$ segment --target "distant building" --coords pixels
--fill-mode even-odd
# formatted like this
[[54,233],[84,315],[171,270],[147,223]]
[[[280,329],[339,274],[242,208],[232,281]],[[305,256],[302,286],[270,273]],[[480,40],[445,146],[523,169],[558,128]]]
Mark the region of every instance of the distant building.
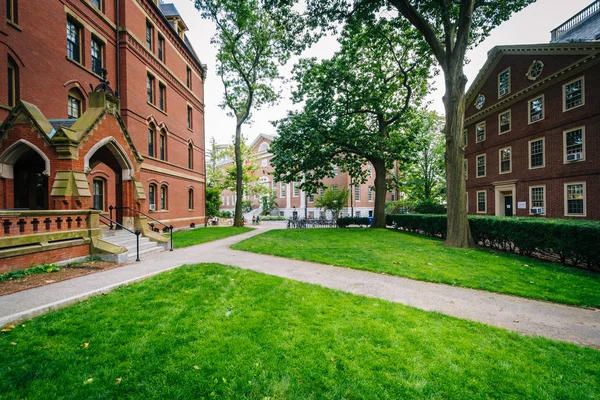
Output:
[[468,209],[468,213],[504,216],[540,216],[600,220],[600,64],[600,1],[596,1],[553,31],[550,44],[505,46],[494,47],[489,53],[488,59],[466,94],[466,108],[464,125],[465,169]]

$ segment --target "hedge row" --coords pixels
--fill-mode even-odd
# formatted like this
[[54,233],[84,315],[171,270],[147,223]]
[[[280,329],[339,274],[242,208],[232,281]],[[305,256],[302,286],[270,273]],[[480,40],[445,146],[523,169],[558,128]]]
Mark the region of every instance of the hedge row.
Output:
[[337,219],[337,226],[340,228],[344,228],[350,225],[369,226],[371,225],[370,218],[368,217],[342,217]]
[[[473,239],[480,245],[530,256],[538,256],[557,257],[563,265],[567,264],[583,266],[595,270],[600,270],[600,223],[589,221],[581,221],[554,219],[469,216],[469,222]],[[388,215],[386,221],[387,225],[412,232],[423,233],[429,236],[445,238],[447,227],[446,215],[402,215]]]

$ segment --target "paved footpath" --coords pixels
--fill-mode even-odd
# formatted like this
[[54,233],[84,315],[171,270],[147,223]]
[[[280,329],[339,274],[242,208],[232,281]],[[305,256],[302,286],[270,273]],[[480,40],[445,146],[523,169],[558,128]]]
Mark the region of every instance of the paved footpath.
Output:
[[27,319],[50,310],[66,306],[95,295],[106,293],[120,286],[132,283],[185,264],[208,262],[220,263],[366,296],[388,300],[428,311],[434,311],[453,316],[507,329],[531,336],[541,336],[600,349],[600,310],[579,308],[481,291],[418,281],[375,273],[232,250],[228,246],[244,239],[281,225],[264,225],[254,231],[220,240],[170,252],[159,253],[137,263],[0,297],[0,326],[16,321]]

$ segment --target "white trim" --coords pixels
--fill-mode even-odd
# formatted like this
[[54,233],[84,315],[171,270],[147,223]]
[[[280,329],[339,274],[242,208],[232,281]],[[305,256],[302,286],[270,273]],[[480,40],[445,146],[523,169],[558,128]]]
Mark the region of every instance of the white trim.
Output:
[[[487,160],[486,153],[484,153],[476,156],[476,178],[482,178],[486,177],[487,173]],[[484,173],[483,175],[479,175],[479,171],[478,167],[479,165],[478,161],[479,157],[484,157]]]
[[[498,113],[498,135],[502,135],[508,133],[512,130],[512,114],[511,109],[509,109]],[[501,116],[508,113],[509,115],[509,129],[505,131],[501,131]]]
[[[505,174],[512,173],[512,148],[513,147],[510,146],[499,149],[498,155],[499,157],[499,171],[498,169],[499,174]],[[508,171],[502,171],[502,151],[508,149],[509,151],[509,165],[510,167]]]
[[[567,112],[585,105],[585,80],[583,75],[570,81],[562,85],[562,110],[563,112]],[[577,81],[581,79],[581,104],[568,109],[566,107],[566,90],[565,92],[566,86],[567,86]]]
[[[486,127],[486,121],[481,121],[475,125],[475,141],[476,143],[480,143],[486,140],[486,134],[487,136]],[[482,140],[478,140],[478,128],[481,124],[483,127],[483,138]]]
[[517,213],[515,208],[516,198],[516,184],[503,184],[505,185],[495,187],[495,216],[505,216],[505,200],[506,192],[510,192],[510,196],[512,196],[513,201],[512,208],[513,216],[516,216]]
[[[539,122],[545,119],[545,95],[541,94],[529,100],[528,99],[527,106],[528,124],[531,124]],[[542,114],[541,118],[535,121],[531,121],[531,103],[540,98],[542,99]]]
[[[546,189],[546,185],[532,185],[534,186],[529,186],[529,201],[528,214],[531,215],[546,215],[547,213],[547,202],[546,197],[547,193]],[[539,214],[532,214],[530,209],[534,208],[532,198],[532,189],[536,189],[534,188],[543,188],[543,204],[544,212]]]
[[[545,141],[545,137],[541,137],[539,138],[533,139],[528,141],[528,167],[531,171],[531,169],[535,169],[544,168],[545,166],[545,156],[546,150]],[[536,142],[541,140],[543,144],[543,154],[542,152],[543,158],[543,162],[541,166],[538,166],[532,167],[531,162],[531,155],[532,157],[531,150],[531,143]]]
[[110,136],[101,140],[97,143],[88,151],[84,157],[84,172],[87,173],[91,171],[90,162],[91,157],[102,147],[106,145],[107,147],[116,158],[122,170],[122,180],[132,180],[134,168],[132,163],[127,156],[126,152],[114,137]]
[[[499,99],[511,93],[511,68],[509,67],[498,73],[497,78],[497,89],[498,99]],[[506,93],[502,94],[500,94],[500,76],[507,71],[508,71],[508,89]]]
[[[583,125],[577,127],[571,128],[563,131],[563,164],[568,164],[580,162],[585,161],[586,157],[585,146],[585,137],[586,139],[585,130],[585,126]],[[573,132],[581,129],[582,133],[582,143],[581,158],[577,160],[567,161],[567,144],[566,137],[567,133]]]
[[[482,214],[486,214],[487,212],[487,191],[485,190],[479,190],[481,191],[476,191],[476,213]],[[479,208],[479,193],[484,193],[484,202],[485,208],[484,206],[484,211],[480,211]]]
[[[587,195],[586,182],[582,181],[578,182],[572,182],[564,183],[564,191],[563,195],[564,199],[564,216],[577,217],[587,217]],[[583,214],[568,214],[568,210],[567,187],[572,185],[583,185]]]
[[34,150],[44,161],[45,165],[44,175],[50,176],[51,170],[51,166],[49,158],[36,146],[30,142],[24,139],[20,139],[7,148],[0,156],[0,178],[14,179],[14,164],[30,149]]

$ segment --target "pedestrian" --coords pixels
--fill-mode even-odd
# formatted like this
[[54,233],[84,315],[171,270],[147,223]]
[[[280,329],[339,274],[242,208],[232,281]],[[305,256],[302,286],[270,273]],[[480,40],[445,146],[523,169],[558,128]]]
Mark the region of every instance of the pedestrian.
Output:
[[255,225],[256,223],[256,216],[253,215],[252,220],[252,225]]
[[260,216],[258,216],[257,215],[256,222],[257,225],[260,224]]

